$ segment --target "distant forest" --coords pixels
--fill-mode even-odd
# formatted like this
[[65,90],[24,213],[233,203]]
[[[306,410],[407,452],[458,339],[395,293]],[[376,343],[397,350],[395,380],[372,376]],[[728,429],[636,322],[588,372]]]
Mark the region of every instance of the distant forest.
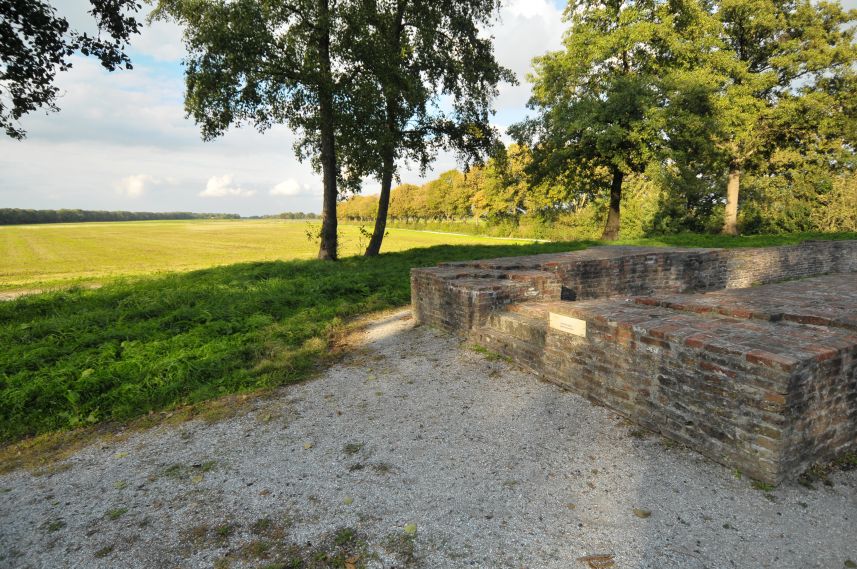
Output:
[[59,223],[136,221],[159,220],[216,219],[240,219],[239,214],[175,212],[140,212],[118,211],[94,211],[75,209],[43,210],[0,208],[0,225],[36,224]]

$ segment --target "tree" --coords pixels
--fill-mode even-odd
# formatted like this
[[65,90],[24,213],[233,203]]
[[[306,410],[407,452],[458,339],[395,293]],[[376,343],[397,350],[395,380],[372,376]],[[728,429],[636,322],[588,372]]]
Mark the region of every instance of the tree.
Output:
[[[351,139],[358,145],[349,154],[360,157],[360,173],[378,178],[381,184],[375,227],[365,255],[372,256],[379,253],[385,231],[392,183],[402,160],[416,162],[424,172],[439,148],[455,148],[466,162],[477,160],[496,143],[497,136],[490,124],[491,104],[500,81],[516,82],[512,73],[498,64],[494,57],[491,38],[481,35],[479,27],[489,23],[498,6],[497,0],[359,0],[350,14],[345,34],[353,63],[365,70],[352,86],[354,100],[363,107],[361,128],[365,135]],[[451,109],[445,111],[438,103],[441,97],[448,98]]]
[[610,0],[600,3],[581,0],[569,4],[563,17],[572,24],[564,39],[565,50],[549,53],[534,60],[533,91],[529,106],[539,111],[539,115],[513,127],[511,131],[519,143],[530,148],[533,156],[531,171],[535,182],[564,179],[580,192],[609,190],[609,210],[601,239],[612,240],[619,236],[623,178],[631,172],[641,173],[658,150],[659,139],[651,117],[660,103],[658,86],[663,70],[662,45],[671,34],[672,22],[665,7],[656,0],[630,1]]
[[857,48],[854,44],[856,11],[844,11],[838,3],[820,2],[814,3],[809,0],[721,0],[716,13],[721,23],[720,36],[728,55],[723,68],[728,80],[718,99],[720,122],[720,136],[717,143],[728,163],[728,176],[723,233],[738,234],[737,219],[742,172],[765,159],[784,133],[777,126],[781,121],[776,116],[782,112],[790,113],[791,99],[804,97],[808,103],[814,103],[813,94],[843,75],[852,72],[857,58]]
[[71,29],[66,18],[58,15],[56,10],[49,2],[42,0],[4,0],[0,5],[0,125],[9,137],[20,140],[26,136],[26,132],[18,123],[23,116],[40,108],[45,108],[50,111],[58,111],[56,100],[60,90],[53,84],[58,71],[66,71],[72,67],[70,57],[77,52],[96,57],[104,68],[111,71],[121,67],[131,69],[130,59],[124,51],[132,35],[138,33],[140,25],[133,15],[141,6],[134,0],[90,0],[90,15],[94,18],[98,28],[107,37],[93,36]]
[[154,18],[171,18],[184,25],[184,39],[187,47],[185,108],[201,127],[203,138],[207,140],[221,135],[232,125],[251,124],[261,132],[278,123],[285,123],[300,136],[294,148],[299,159],[309,159],[323,179],[323,207],[318,258],[335,260],[337,256],[337,228],[336,205],[341,189],[355,188],[359,182],[356,169],[349,167],[348,149],[355,146],[359,119],[356,115],[350,88],[361,71],[354,60],[343,56],[349,46],[343,44],[347,3],[328,0],[302,0],[261,2],[254,0],[160,0]]

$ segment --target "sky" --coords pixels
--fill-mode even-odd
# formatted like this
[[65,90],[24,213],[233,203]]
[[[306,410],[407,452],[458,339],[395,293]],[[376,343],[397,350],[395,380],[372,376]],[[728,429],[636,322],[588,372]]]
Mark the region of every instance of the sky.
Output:
[[[60,113],[34,112],[21,121],[29,136],[23,141],[0,138],[0,208],[58,209],[63,208],[142,211],[183,211],[237,213],[245,216],[274,214],[286,211],[320,212],[321,206],[321,179],[309,165],[298,162],[292,148],[293,134],[283,125],[259,134],[250,127],[234,128],[217,140],[203,143],[198,126],[184,114],[183,49],[180,30],[175,24],[156,22],[132,40],[130,51],[134,69],[107,73],[94,59],[74,56],[71,71],[57,75],[57,85],[61,88]],[[490,32],[495,38],[495,57],[518,76],[519,86],[502,85],[495,106],[494,124],[501,130],[525,117],[530,88],[526,78],[533,57],[560,47],[564,25],[561,20],[562,4],[549,0],[510,0],[504,6]],[[457,166],[454,156],[443,152],[425,177],[406,165],[401,170],[401,182],[419,183]],[[78,29],[89,26],[86,0],[57,0],[53,5]],[[365,181],[363,193],[376,193],[379,185],[373,180]]]

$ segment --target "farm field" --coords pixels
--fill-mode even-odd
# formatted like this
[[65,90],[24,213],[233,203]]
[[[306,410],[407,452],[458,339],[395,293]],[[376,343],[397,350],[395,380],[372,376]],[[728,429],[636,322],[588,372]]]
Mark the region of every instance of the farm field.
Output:
[[[318,245],[307,238],[306,230],[319,227],[319,222],[276,220],[182,220],[178,221],[161,221],[0,226],[0,291],[60,287],[64,285],[92,283],[119,276],[147,275],[163,272],[176,272],[251,261],[267,261],[315,258]],[[465,235],[452,235],[391,228],[382,248],[385,253],[442,244],[458,245],[498,243],[496,239]],[[356,225],[340,225],[341,256],[360,254],[368,241]],[[528,242],[522,239],[505,243]]]

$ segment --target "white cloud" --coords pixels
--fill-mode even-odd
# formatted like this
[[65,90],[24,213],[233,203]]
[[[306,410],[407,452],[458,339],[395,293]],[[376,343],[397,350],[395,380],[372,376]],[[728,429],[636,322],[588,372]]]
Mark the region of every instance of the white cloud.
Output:
[[233,177],[230,175],[225,175],[221,176],[213,176],[209,178],[206,185],[206,189],[198,194],[201,197],[225,197],[229,196],[244,197],[249,197],[256,194],[256,190],[247,190],[237,186],[233,185]]
[[117,183],[117,188],[120,194],[132,198],[138,198],[142,196],[146,193],[148,185],[156,182],[156,179],[148,175],[140,174],[125,177]]
[[273,196],[298,196],[301,192],[301,186],[294,178],[290,178],[279,183],[272,188],[269,193]]
[[132,37],[131,44],[136,51],[160,61],[179,62],[186,53],[182,39],[182,31],[180,26],[174,22],[155,21],[143,28],[140,35]]
[[562,47],[562,35],[567,26],[562,20],[562,9],[548,0],[514,0],[501,9],[499,21],[488,31],[494,36],[495,55],[500,63],[513,71],[518,79],[520,85],[514,86],[505,84],[500,86],[500,94],[495,104],[502,122],[518,120],[530,96],[531,88],[526,79],[532,68],[532,59],[549,51],[557,50]]
[[269,191],[270,196],[285,197],[290,197],[301,196],[305,197],[314,196],[322,195],[321,185],[315,184],[300,183],[294,178],[288,178],[277,184]]

